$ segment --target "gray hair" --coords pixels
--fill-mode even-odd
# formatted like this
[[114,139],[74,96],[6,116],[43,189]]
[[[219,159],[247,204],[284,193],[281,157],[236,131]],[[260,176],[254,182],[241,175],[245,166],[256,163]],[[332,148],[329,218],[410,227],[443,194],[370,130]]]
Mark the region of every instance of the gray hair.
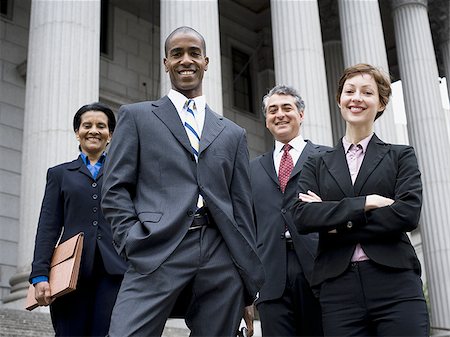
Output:
[[269,98],[275,94],[280,95],[289,95],[295,98],[295,103],[299,111],[303,111],[305,108],[305,104],[302,98],[299,94],[296,89],[290,86],[284,85],[278,85],[274,87],[263,97],[263,99],[262,112],[265,118]]

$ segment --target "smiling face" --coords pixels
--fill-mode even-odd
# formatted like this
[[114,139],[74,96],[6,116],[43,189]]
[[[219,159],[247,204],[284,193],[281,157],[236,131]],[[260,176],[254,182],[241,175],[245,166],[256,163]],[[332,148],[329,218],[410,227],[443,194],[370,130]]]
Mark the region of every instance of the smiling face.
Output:
[[385,107],[380,101],[377,83],[371,75],[363,73],[361,73],[347,79],[344,83],[340,97],[339,103],[341,108],[341,114],[343,118],[349,125],[370,128],[372,127],[376,116],[379,111],[383,111]]
[[267,102],[266,115],[266,126],[272,134],[276,140],[286,144],[294,138],[298,136],[300,132],[300,126],[303,120],[304,114],[303,110],[299,111],[294,97],[290,95],[285,95],[275,94],[270,96]]
[[81,123],[79,129],[75,132],[78,140],[79,140],[82,152],[86,154],[89,159],[96,159],[102,154],[111,138],[111,133],[108,126],[108,117],[103,111],[87,111],[81,115]]
[[169,73],[170,78],[173,89],[183,94],[188,98],[193,98],[202,95],[202,82],[204,73],[207,69],[209,61],[208,57],[206,57],[201,38],[195,32],[187,31],[180,31],[173,35],[166,43],[167,49],[167,55],[164,59],[165,71]]

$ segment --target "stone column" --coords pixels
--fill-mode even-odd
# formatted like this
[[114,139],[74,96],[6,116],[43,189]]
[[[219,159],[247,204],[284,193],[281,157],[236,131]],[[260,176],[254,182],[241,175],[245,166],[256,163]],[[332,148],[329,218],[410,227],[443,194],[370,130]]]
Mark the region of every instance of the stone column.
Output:
[[332,128],[333,144],[336,144],[339,139],[345,135],[345,122],[342,118],[336,99],[335,100],[339,79],[344,69],[344,65],[341,41],[334,40],[332,41],[328,41],[323,44],[326,68],[326,72],[328,87],[328,94],[330,109],[331,126]]
[[[209,62],[208,69],[205,73],[203,83],[203,94],[205,94],[208,105],[216,112],[223,115],[222,84],[220,43],[219,24],[218,0],[161,0],[161,25],[160,29],[161,35],[161,60],[165,57],[164,46],[167,36],[175,29],[180,26],[188,26],[193,28],[199,32],[204,38],[206,43],[206,53],[209,58]],[[161,95],[166,95],[171,87],[170,80],[162,64],[161,89]]]
[[450,240],[450,228],[448,224],[450,216],[450,182],[449,178],[450,158],[447,154],[450,146],[448,138],[440,95],[437,64],[433,46],[427,11],[427,0],[392,0],[394,25],[400,74],[402,80],[410,141],[416,150],[424,186],[422,216],[420,229],[422,237],[428,291],[431,308],[431,326],[450,329]]
[[[380,68],[388,73],[389,69],[388,64],[378,0],[338,0],[339,7],[340,25],[342,39],[345,68],[346,67],[359,63],[367,63]],[[375,123],[375,131],[380,138],[386,142],[393,143],[397,143],[396,131],[394,117],[392,107],[389,103],[384,113]]]
[[306,104],[305,115],[305,120],[301,131],[304,137],[310,139],[316,143],[328,145],[332,145],[332,137],[325,69],[318,4],[317,0],[301,1],[279,0],[271,0],[271,10],[276,84],[284,84],[293,86],[298,89]]
[[27,63],[27,77],[23,142],[20,211],[20,234],[18,250],[17,272],[10,280],[11,292],[4,300],[5,306],[22,309],[27,290],[37,224],[46,181],[46,172],[49,167],[75,158],[79,152],[72,126],[73,116],[80,106],[98,100],[99,91],[100,25],[100,0],[80,1],[76,0],[54,1],[46,1],[32,0],[31,9],[29,44]]

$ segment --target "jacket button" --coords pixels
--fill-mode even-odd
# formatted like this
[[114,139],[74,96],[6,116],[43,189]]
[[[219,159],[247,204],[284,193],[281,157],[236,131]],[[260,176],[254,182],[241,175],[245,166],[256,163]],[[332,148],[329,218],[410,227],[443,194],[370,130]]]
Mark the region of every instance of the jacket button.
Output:
[[92,223],[93,226],[97,226],[98,225],[98,221],[94,220]]
[[95,182],[93,182],[91,186],[95,188],[96,186],[97,188],[97,183]]
[[100,236],[99,234],[97,237],[98,240],[101,240],[102,238],[101,234]]
[[281,213],[285,214],[286,213],[286,209],[282,208],[284,209],[281,209]]
[[195,213],[191,210],[188,210],[187,213],[188,216],[193,216],[194,214]]
[[98,208],[97,207],[93,207],[93,209],[92,209],[95,214],[98,210]]
[[95,201],[98,197],[98,195],[97,194],[93,194],[92,197]]
[[347,228],[350,229],[354,226],[353,225],[352,221],[348,221],[346,225]]

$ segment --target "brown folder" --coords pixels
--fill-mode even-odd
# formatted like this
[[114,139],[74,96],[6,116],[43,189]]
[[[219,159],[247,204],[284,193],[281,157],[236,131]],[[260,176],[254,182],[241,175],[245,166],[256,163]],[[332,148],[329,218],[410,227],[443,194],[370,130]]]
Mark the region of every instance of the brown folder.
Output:
[[[84,233],[81,232],[55,247],[50,266],[49,279],[52,298],[57,298],[76,289],[81,259],[83,244],[83,239]],[[30,285],[28,291],[26,303],[26,309],[31,311],[32,310],[39,306],[35,298],[35,290],[34,285]]]

